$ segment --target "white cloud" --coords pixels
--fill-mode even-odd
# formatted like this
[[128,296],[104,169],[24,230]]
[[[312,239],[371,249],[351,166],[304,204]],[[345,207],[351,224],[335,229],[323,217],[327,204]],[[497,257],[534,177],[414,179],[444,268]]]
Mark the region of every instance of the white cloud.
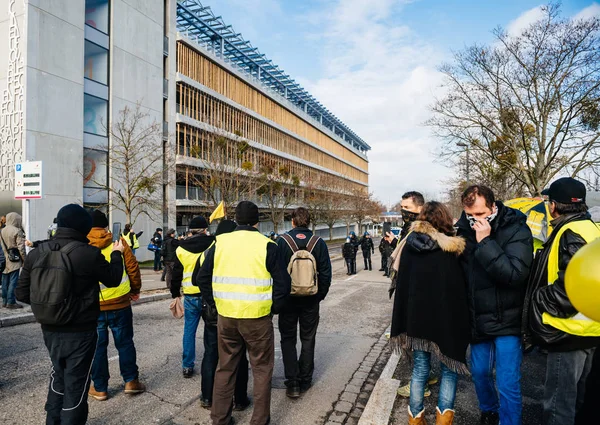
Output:
[[588,19],[594,17],[600,17],[600,4],[595,2],[589,6],[583,9],[573,17],[575,20],[582,19]]
[[540,5],[529,10],[523,13],[517,18],[509,23],[506,29],[509,35],[514,36],[518,36],[528,27],[533,23],[541,19],[543,16],[542,6]]
[[436,48],[423,42],[405,25],[398,24],[396,11],[408,2],[389,0],[338,0],[318,18],[319,28],[328,28],[315,36],[323,40],[325,75],[316,81],[300,81],[306,88],[373,148],[369,153],[370,189],[385,203],[396,203],[405,190],[417,190],[438,195],[445,189],[442,183],[453,171],[436,162],[433,152],[438,144],[423,123],[430,115],[429,108],[442,78],[436,69],[443,56]]

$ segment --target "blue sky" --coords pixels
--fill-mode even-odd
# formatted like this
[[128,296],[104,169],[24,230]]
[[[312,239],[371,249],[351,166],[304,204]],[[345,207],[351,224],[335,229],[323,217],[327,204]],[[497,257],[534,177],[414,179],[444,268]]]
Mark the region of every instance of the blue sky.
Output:
[[[441,63],[450,59],[452,52],[474,43],[490,43],[493,39],[491,31],[499,25],[515,33],[539,16],[539,7],[544,1],[518,0],[282,0],[200,0],[244,36],[307,89],[370,145],[370,190],[385,203],[395,203],[406,190],[420,190],[430,198],[441,198],[445,182],[455,172],[436,161],[434,153],[440,144],[422,124],[429,116],[428,107],[434,100],[441,81],[437,68]],[[583,16],[600,15],[600,2],[589,0],[563,1],[562,9],[564,16]]]

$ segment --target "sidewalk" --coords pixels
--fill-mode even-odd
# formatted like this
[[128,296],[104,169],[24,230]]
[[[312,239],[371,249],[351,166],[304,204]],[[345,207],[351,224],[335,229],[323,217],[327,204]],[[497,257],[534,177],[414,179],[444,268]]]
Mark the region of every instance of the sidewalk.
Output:
[[[157,273],[150,269],[141,269],[142,279],[142,286],[140,299],[133,304],[138,304],[170,298],[171,296],[167,290],[166,283],[160,281],[161,274]],[[12,310],[4,308],[0,308],[0,328],[3,327],[35,322],[30,306],[22,304],[24,309]]]

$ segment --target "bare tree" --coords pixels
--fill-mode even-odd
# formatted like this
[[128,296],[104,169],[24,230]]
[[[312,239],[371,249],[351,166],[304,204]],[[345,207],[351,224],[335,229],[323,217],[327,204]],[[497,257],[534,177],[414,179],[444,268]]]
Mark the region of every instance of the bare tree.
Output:
[[190,156],[202,159],[203,167],[195,170],[188,175],[189,181],[192,185],[198,187],[207,195],[212,208],[216,208],[219,203],[223,201],[227,218],[233,218],[235,211],[235,207],[240,200],[248,197],[252,188],[252,179],[250,174],[254,166],[246,157],[249,147],[248,142],[238,142],[230,140],[223,136],[217,136],[214,140],[208,141],[205,149],[195,146],[190,149]]
[[127,223],[134,224],[140,216],[146,216],[152,219],[162,218],[163,201],[162,196],[162,186],[167,182],[169,161],[164,158],[162,146],[163,142],[162,123],[151,120],[149,115],[139,104],[132,108],[127,106],[119,112],[118,117],[107,130],[110,135],[111,144],[98,147],[108,153],[100,164],[108,168],[111,174],[110,183],[106,180],[97,180],[94,172],[89,173],[90,178],[95,187],[108,192],[109,196],[108,208],[112,211],[116,210],[125,213]]
[[257,180],[257,193],[266,205],[268,215],[273,224],[275,233],[278,233],[279,225],[283,223],[286,210],[297,200],[297,191],[300,185],[300,177],[293,174],[288,166],[279,164],[273,160],[268,160],[259,166],[259,174]]
[[434,116],[427,122],[437,135],[447,140],[442,155],[445,160],[454,158],[463,151],[456,146],[467,145],[473,157],[490,161],[498,167],[496,171],[509,174],[532,195],[538,195],[557,174],[565,173],[576,176],[583,171],[600,163],[600,18],[572,20],[560,18],[559,4],[551,3],[543,8],[543,17],[517,35],[511,35],[501,29],[493,31],[497,41],[489,46],[474,45],[456,54],[452,63],[444,65],[441,69],[446,78],[444,86],[447,94],[433,105]]

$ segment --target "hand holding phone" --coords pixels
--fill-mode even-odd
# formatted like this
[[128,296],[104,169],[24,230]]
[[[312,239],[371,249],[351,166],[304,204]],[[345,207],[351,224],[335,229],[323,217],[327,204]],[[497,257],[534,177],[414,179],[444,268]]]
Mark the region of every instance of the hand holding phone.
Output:
[[114,224],[113,222],[112,233],[112,241],[115,242],[119,241],[121,237],[121,223],[119,222],[115,222]]

